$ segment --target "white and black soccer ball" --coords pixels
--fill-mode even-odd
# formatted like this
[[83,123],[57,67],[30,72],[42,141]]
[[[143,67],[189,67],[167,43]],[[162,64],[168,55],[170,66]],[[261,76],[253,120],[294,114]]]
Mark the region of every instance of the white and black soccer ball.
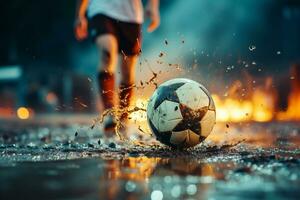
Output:
[[181,78],[176,78],[163,83],[159,86],[150,99],[147,109],[147,115],[148,123],[152,131],[160,142],[169,146],[177,148],[186,148],[194,146],[205,140],[212,130],[216,120],[216,115],[215,106],[212,98],[207,89],[202,85],[192,80]]

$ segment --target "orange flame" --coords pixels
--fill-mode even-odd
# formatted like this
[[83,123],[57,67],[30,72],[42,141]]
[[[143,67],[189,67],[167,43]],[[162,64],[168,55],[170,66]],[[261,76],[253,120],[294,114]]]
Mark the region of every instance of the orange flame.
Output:
[[291,73],[290,81],[291,89],[290,93],[288,97],[288,106],[286,111],[284,112],[279,112],[277,116],[277,119],[286,121],[289,120],[300,120],[300,66],[298,65],[293,65],[291,69]]
[[235,122],[251,121],[264,122],[269,121],[273,119],[274,106],[274,102],[273,97],[266,93],[259,90],[254,92],[251,99],[245,100],[240,100],[233,98],[226,98],[222,100],[218,95],[214,94],[212,96],[215,102],[216,108],[216,117],[217,121],[224,122],[230,121]]

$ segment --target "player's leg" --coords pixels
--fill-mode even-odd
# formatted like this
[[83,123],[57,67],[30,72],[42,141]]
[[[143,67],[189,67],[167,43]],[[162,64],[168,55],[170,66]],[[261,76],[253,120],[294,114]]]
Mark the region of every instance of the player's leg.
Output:
[[[133,93],[134,89],[135,77],[135,67],[138,59],[138,55],[128,56],[124,56],[123,54],[122,58],[121,69],[121,77],[119,98],[120,100],[120,107],[124,109],[128,108],[132,102]],[[123,122],[126,122],[127,118],[127,114],[125,112],[122,117]]]
[[[103,34],[96,38],[95,42],[99,50],[99,55],[100,57],[98,71],[98,75],[99,93],[102,99],[104,109],[108,109],[112,108],[115,104],[115,72],[117,63],[118,53],[118,47],[117,40],[114,35],[110,34]],[[115,128],[115,122],[111,119],[104,125],[105,130],[109,130]]]
[[[126,110],[132,102],[134,89],[133,86],[135,82],[135,68],[138,58],[140,52],[141,44],[141,25],[132,23],[119,23],[120,37],[120,47],[119,51],[121,51],[122,58],[121,67],[121,72],[120,91],[119,95],[120,103],[120,107]],[[122,117],[123,123],[126,123],[128,117],[126,113]]]

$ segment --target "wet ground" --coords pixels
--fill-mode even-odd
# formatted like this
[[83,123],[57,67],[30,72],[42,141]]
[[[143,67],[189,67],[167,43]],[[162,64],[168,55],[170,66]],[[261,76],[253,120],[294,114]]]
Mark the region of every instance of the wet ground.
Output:
[[295,122],[288,123],[284,122],[228,124],[217,124],[213,132],[205,142],[197,147],[183,151],[171,149],[161,145],[151,138],[140,133],[130,139],[135,142],[106,141],[101,133],[101,127],[96,126],[91,128],[91,116],[83,116],[76,118],[56,116],[56,117],[42,117],[32,121],[1,120],[0,125],[0,199],[177,199],[300,199],[300,124]]

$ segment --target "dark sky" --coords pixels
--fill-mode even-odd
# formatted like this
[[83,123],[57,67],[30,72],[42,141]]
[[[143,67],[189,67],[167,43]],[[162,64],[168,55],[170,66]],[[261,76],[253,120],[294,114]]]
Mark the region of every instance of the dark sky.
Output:
[[1,5],[1,28],[1,43],[0,64],[26,63],[25,64],[33,62],[36,60],[56,63],[65,62],[66,54],[70,45],[74,40],[72,30],[74,17],[75,1],[57,1],[45,0],[41,1],[37,0],[28,0],[24,1],[16,0],[10,0]]

